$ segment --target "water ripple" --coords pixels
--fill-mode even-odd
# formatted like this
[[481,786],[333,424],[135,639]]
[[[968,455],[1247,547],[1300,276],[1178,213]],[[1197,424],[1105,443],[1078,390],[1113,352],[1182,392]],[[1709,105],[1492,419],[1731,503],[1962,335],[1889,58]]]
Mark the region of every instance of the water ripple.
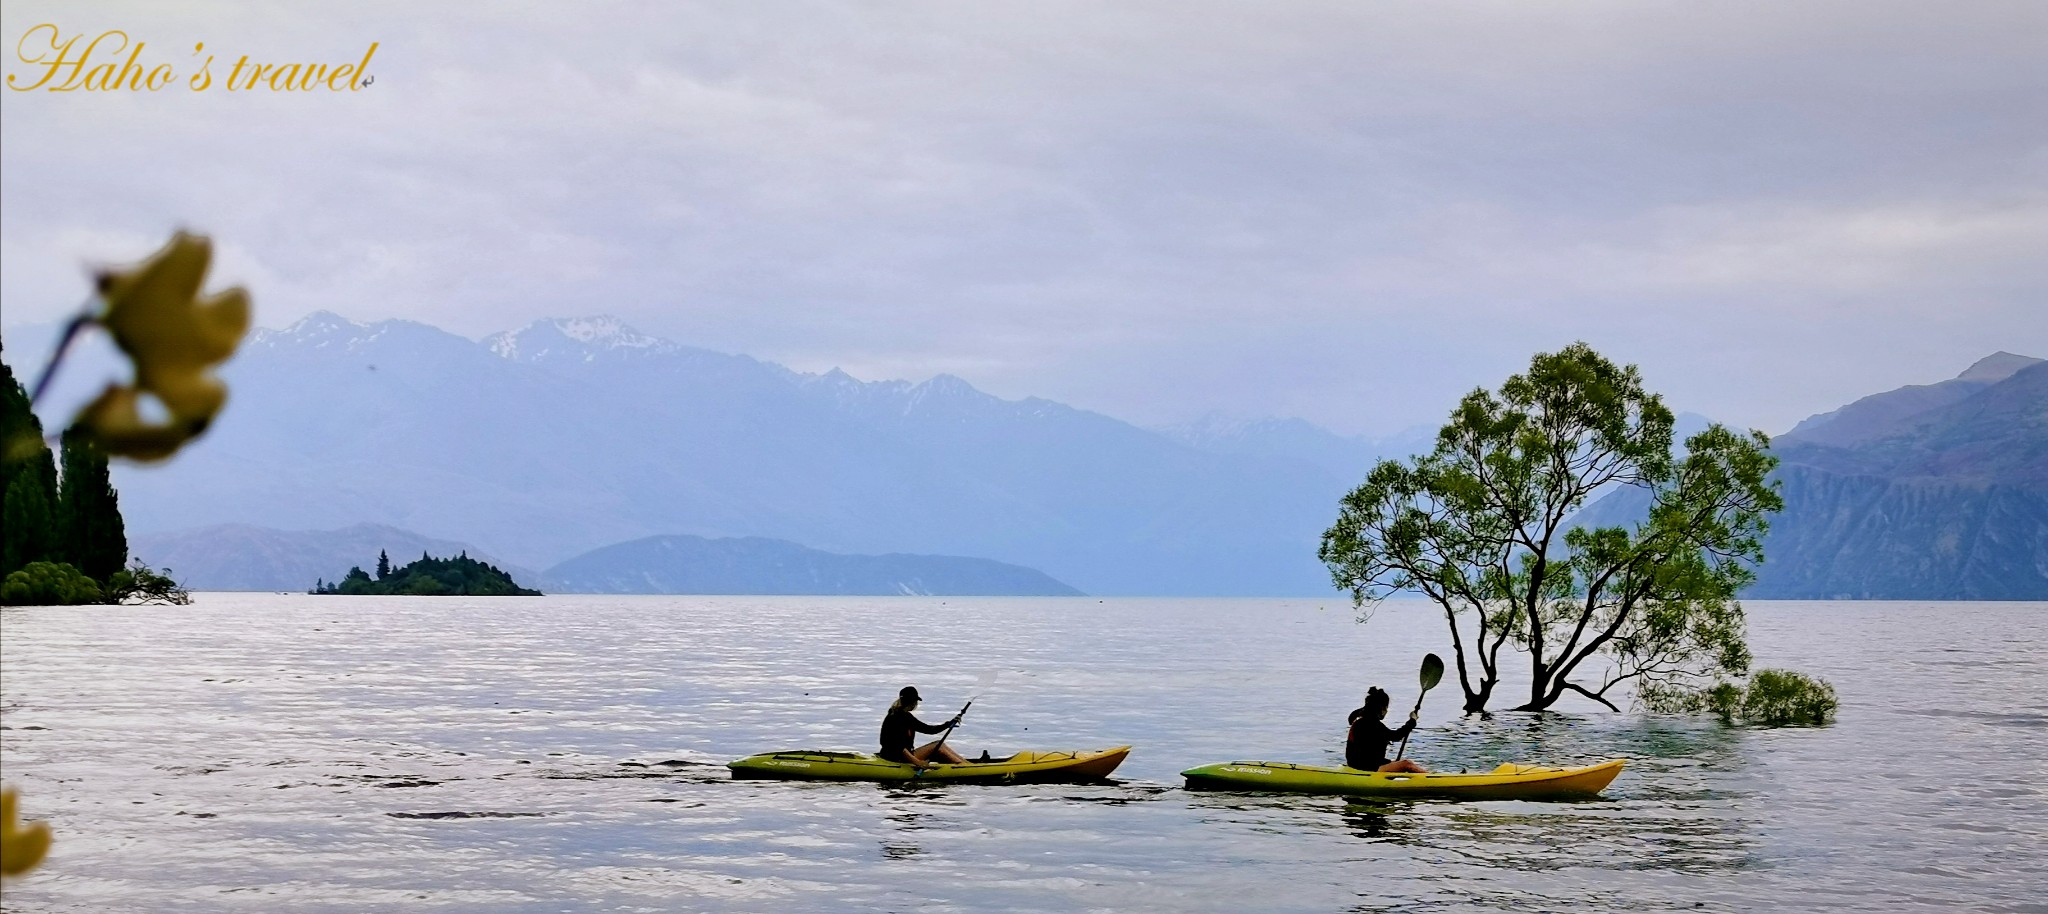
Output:
[[[1750,603],[1759,665],[1788,666],[1831,678],[1845,699],[1839,723],[1827,729],[1759,730],[1571,705],[1561,713],[1457,717],[1454,682],[1431,695],[1410,753],[1443,770],[1485,770],[1505,761],[1632,760],[1603,799],[1572,804],[1392,802],[1180,790],[1182,767],[1246,756],[1334,762],[1345,713],[1371,683],[1412,696],[1415,657],[1448,648],[1433,612],[1396,602],[1361,628],[1342,604],[1247,600],[1041,600],[555,597],[515,602],[206,595],[192,608],[0,609],[0,757],[30,816],[51,821],[59,842],[46,868],[7,889],[9,912],[569,911],[1455,911],[2042,910],[2048,822],[2048,648],[2010,635],[2044,618],[2039,604]],[[969,751],[1137,745],[1114,783],[1020,787],[733,782],[723,762],[770,748],[868,748],[887,698],[914,681],[940,715],[979,695],[954,743]]]

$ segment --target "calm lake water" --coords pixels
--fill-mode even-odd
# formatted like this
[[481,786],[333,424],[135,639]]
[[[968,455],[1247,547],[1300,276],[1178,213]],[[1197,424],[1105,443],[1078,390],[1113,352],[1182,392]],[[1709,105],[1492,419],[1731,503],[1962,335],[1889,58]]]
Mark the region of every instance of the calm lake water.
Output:
[[[1336,762],[1346,713],[1375,682],[1411,704],[1420,654],[1448,649],[1440,620],[1419,604],[1388,604],[1364,627],[1342,601],[583,597],[483,600],[207,594],[188,607],[0,610],[0,769],[59,842],[42,869],[5,890],[9,912],[1268,911],[2048,911],[2048,604],[1750,603],[1758,661],[1826,676],[1844,698],[1838,724],[1824,729],[1759,730],[1578,706],[1565,713],[1462,719],[1451,681],[1431,695],[1410,754],[1443,769],[1631,758],[1604,800],[1578,803],[1370,803],[1334,798],[1184,792],[1178,770],[1240,758]],[[1137,746],[1112,785],[1003,787],[732,782],[722,762],[773,748],[872,748],[878,719],[898,687],[919,684],[931,720],[980,695],[953,743],[966,751]]]

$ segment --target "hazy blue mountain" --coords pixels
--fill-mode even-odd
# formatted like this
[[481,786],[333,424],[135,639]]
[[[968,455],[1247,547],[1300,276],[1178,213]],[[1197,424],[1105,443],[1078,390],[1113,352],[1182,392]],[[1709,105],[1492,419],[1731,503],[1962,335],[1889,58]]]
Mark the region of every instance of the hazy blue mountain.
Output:
[[[1774,517],[1765,545],[1766,559],[1748,596],[1775,599],[2048,599],[2048,362],[2001,352],[1979,362],[1953,380],[1874,395],[1805,422],[1773,442],[1786,510]],[[1633,524],[1648,511],[1642,490],[1622,489],[1590,505],[1573,520],[1589,526]]]
[[1838,409],[1803,420],[1780,438],[1818,446],[1847,447],[1902,431],[1900,424],[1928,411],[1958,403],[2030,366],[2041,363],[2040,359],[2000,352],[1980,360],[1955,378],[1927,385],[1912,385],[1862,398]]
[[[1384,459],[1407,460],[1433,450],[1440,425],[1420,425],[1383,438],[1344,436],[1299,418],[1229,419],[1215,413],[1191,422],[1160,428],[1161,433],[1203,451],[1294,466],[1300,472],[1325,474],[1346,490],[1362,482],[1375,463]],[[1711,419],[1685,411],[1675,416],[1674,433],[1679,441],[1711,425]]]
[[1885,477],[1836,473],[1790,462],[1778,472],[1787,509],[1776,517],[1766,543],[1766,561],[1747,596],[1766,599],[2048,600],[2048,490],[1928,477]]
[[1320,472],[1338,480],[1362,480],[1380,454],[1372,441],[1366,438],[1342,436],[1298,418],[1233,420],[1214,413],[1195,421],[1159,429],[1162,433],[1199,450],[1295,465],[1300,472]]
[[532,580],[537,576],[523,569],[509,568],[467,543],[429,538],[404,530],[378,524],[358,524],[342,529],[318,531],[286,531],[244,524],[223,524],[200,528],[134,535],[130,536],[130,554],[157,568],[172,568],[176,578],[189,589],[215,591],[307,591],[319,580],[339,581],[353,565],[373,571],[379,551],[387,551],[394,564],[404,564],[427,552],[442,558],[464,554],[503,568],[517,580]]
[[284,331],[257,331],[223,372],[234,392],[226,412],[206,438],[163,467],[117,467],[117,481],[131,529],[148,531],[227,523],[324,530],[367,521],[482,545],[511,563],[540,568],[601,546],[653,535],[778,538],[840,553],[970,555],[1034,568],[1095,594],[1322,594],[1330,591],[1314,547],[1349,479],[1262,456],[1211,452],[1111,418],[1040,399],[1002,400],[944,374],[925,382],[863,382],[837,371],[818,375],[644,337],[610,319],[544,321],[479,343],[406,320],[363,325],[321,312]]
[[1324,474],[1348,486],[1361,482],[1377,460],[1425,452],[1434,445],[1435,426],[1412,429],[1381,439],[1360,436],[1344,436],[1299,418],[1232,419],[1213,413],[1191,422],[1160,428],[1160,433],[1202,451],[1294,466],[1299,472]]
[[1038,571],[986,559],[927,555],[846,555],[811,549],[786,541],[755,537],[710,539],[692,536],[656,536],[604,547],[559,564],[544,573],[542,587],[549,592],[641,594],[922,595],[941,596],[1078,596],[1080,592]]
[[[1841,436],[1795,431],[1780,438],[1776,445],[1785,460],[1840,473],[1896,478],[1926,478],[1975,483],[2048,487],[2048,362],[2034,360],[1992,382],[1972,382],[1967,394],[1938,406],[1889,418],[1883,422],[1865,422],[1853,442],[1843,446]],[[1992,360],[1980,361],[1972,373]],[[1968,373],[1947,384],[1963,382]],[[1867,404],[1878,398],[1867,398],[1858,404]]]
[[[1000,400],[946,374],[921,383],[859,380],[837,370],[818,375],[648,337],[607,318],[544,321],[478,342],[405,320],[363,325],[321,312],[284,331],[257,331],[224,372],[234,390],[228,411],[207,437],[164,467],[116,466],[124,513],[138,543],[150,532],[234,523],[330,531],[371,521],[444,544],[476,544],[504,558],[493,564],[543,567],[608,544],[667,534],[785,539],[835,553],[974,556],[1035,569],[1095,594],[1329,594],[1326,573],[1313,554],[1338,500],[1376,459],[1426,451],[1433,429],[1377,441],[1338,435],[1299,420],[1205,421],[1156,432],[1042,399]],[[1789,509],[1776,522],[1756,596],[1934,598],[2048,594],[2040,498],[2048,483],[2048,363],[2000,352],[1951,380],[1878,394],[1810,419],[1776,440]],[[204,587],[304,588],[303,571],[281,558],[300,549],[255,538],[215,549],[141,555]],[[90,344],[68,363],[52,402],[90,395],[107,373]],[[1588,507],[1581,520],[1611,523],[1639,515],[1641,495],[1623,490]],[[7,357],[36,363],[49,333],[10,327]],[[232,554],[257,556],[248,574],[208,562]],[[1680,437],[1704,426],[1705,418],[1681,413]]]
[[[1852,403],[1835,422],[1785,435],[1777,443],[1787,504],[1767,543],[1769,558],[1752,593],[1764,598],[2048,599],[2048,362],[1999,352],[1944,384],[1904,389]],[[1925,401],[1938,404],[1914,411],[1908,407]],[[1855,435],[1841,434],[1847,424],[1854,424]]]

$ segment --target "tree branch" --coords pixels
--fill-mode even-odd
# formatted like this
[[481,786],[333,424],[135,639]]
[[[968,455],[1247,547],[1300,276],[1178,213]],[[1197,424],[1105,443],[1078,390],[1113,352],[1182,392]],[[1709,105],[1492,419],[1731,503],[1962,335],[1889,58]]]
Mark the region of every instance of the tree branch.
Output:
[[1611,710],[1617,712],[1621,709],[1602,695],[1591,692],[1575,683],[1568,681],[1562,681],[1562,688],[1577,692],[1598,702]]

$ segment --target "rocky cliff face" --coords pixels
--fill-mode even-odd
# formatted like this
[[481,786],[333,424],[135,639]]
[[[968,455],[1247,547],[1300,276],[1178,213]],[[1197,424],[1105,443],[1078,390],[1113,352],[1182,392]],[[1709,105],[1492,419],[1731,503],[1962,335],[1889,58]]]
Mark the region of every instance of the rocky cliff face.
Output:
[[1750,595],[1765,598],[1989,599],[2048,599],[2048,362],[1999,352],[1948,381],[1875,395],[1799,426],[1776,441],[1786,504],[1766,543],[1767,560]]
[[1935,478],[1891,478],[1837,473],[1790,463],[1779,471],[1787,507],[1775,520],[1766,544],[1767,560],[1748,596],[1771,599],[1891,599],[2048,600],[2048,492],[2003,484]]

